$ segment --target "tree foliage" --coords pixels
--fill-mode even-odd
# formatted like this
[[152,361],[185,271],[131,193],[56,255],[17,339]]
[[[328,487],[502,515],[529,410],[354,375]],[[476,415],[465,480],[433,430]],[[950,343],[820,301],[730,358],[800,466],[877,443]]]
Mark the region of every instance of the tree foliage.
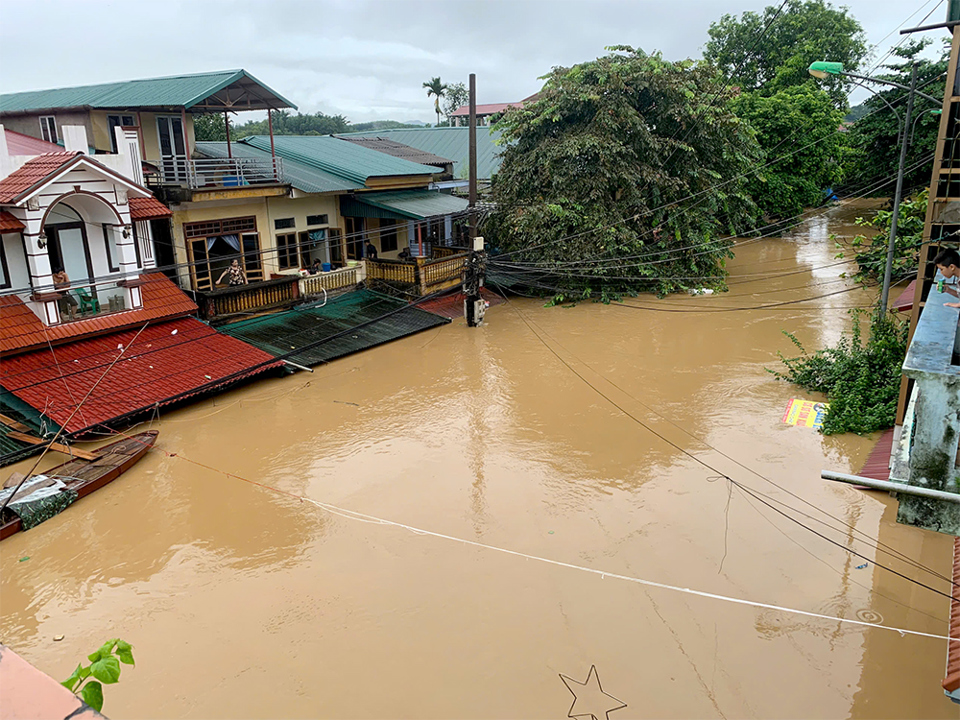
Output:
[[451,115],[460,107],[469,101],[469,91],[464,83],[454,83],[446,87],[443,109],[444,114],[448,119],[448,123]]
[[439,76],[433,78],[428,82],[424,82],[422,87],[427,89],[427,97],[434,97],[435,110],[437,117],[437,126],[440,122],[440,100],[446,93],[447,89],[447,85],[443,84]]
[[[886,194],[892,193],[899,163],[901,120],[905,115],[908,91],[896,88],[873,87],[879,91],[864,103],[865,113],[850,128],[848,139],[852,152],[848,175],[860,187],[870,188],[882,183],[876,190]],[[930,164],[921,161],[935,151],[939,127],[939,116],[928,111],[941,109],[919,96],[915,96],[913,115],[908,135],[911,142],[905,164],[904,192],[929,185],[930,179]],[[874,76],[909,86],[912,62],[917,61],[917,88],[934,97],[942,97],[949,56],[949,45],[945,45],[939,58],[933,61],[919,56],[929,41],[911,41],[893,52],[898,59],[885,66],[886,72]]]
[[[761,13],[749,11],[738,17],[728,14],[709,26],[710,39],[704,49],[704,59],[718,66],[728,79],[747,91],[759,91],[769,94],[812,81],[806,70],[813,61],[824,60],[841,62],[847,70],[855,71],[867,52],[863,28],[846,8],[836,8],[824,0],[788,0],[781,11],[778,6],[769,6]],[[845,82],[841,77],[821,81],[838,108],[846,108]]]
[[226,141],[226,136],[225,119],[223,113],[207,113],[205,114],[194,115],[193,119],[195,136],[196,141]]
[[[889,244],[889,232],[893,214],[891,209],[879,210],[874,217],[867,219],[860,217],[856,219],[856,224],[862,227],[872,228],[874,232],[870,239],[863,235],[856,236],[837,256],[839,260],[850,253],[854,254],[859,269],[853,279],[864,284],[874,284],[882,280],[884,274]],[[900,204],[894,257],[891,274],[892,282],[916,275],[920,248],[927,207],[927,190],[923,190],[913,196],[905,199]]]
[[749,189],[759,208],[771,219],[785,219],[802,213],[805,208],[818,205],[824,200],[824,190],[841,180],[846,145],[842,134],[837,132],[844,113],[836,108],[828,94],[812,84],[805,83],[784,89],[768,96],[756,92],[744,94],[733,101],[732,108],[737,115],[753,128],[764,155],[762,164],[749,183]]
[[[559,294],[580,298],[599,291],[606,296],[650,286],[661,292],[717,283],[730,244],[721,235],[742,229],[753,221],[755,209],[739,177],[758,161],[759,151],[750,131],[728,110],[724,101],[710,103],[721,87],[713,67],[690,61],[673,63],[628,47],[617,47],[607,56],[569,68],[554,68],[535,102],[508,110],[498,125],[507,146],[492,189],[497,206],[485,230],[501,251],[522,251],[514,258],[548,268]],[[581,263],[575,272],[569,270],[570,261]]]
[[[342,115],[330,116],[320,112],[313,114],[292,114],[285,110],[273,112],[273,131],[275,135],[323,135],[346,132],[350,131],[350,125]],[[265,135],[269,133],[269,124],[267,119],[251,121],[235,126],[231,125],[231,139],[237,139],[253,135]]]

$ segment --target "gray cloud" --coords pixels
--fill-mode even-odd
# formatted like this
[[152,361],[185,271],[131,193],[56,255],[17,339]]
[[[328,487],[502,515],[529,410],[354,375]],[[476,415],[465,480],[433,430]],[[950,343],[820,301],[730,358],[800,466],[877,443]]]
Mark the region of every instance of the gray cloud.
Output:
[[[625,44],[661,52],[670,60],[699,56],[710,24],[725,14],[760,10],[774,0],[680,0],[671,3],[658,0],[513,0],[321,0],[192,0],[97,2],[90,0],[0,0],[0,22],[7,29],[0,50],[0,90],[5,92],[242,67],[298,105],[301,111],[344,115],[355,122],[377,119],[433,120],[433,104],[420,85],[438,74],[446,83],[466,82],[469,72],[477,73],[479,103],[519,100],[540,88],[538,78],[555,66],[567,66],[599,56],[608,45]],[[936,0],[851,0],[847,4],[866,30],[869,43],[878,43],[914,12],[913,26],[936,4]],[[901,38],[895,32],[877,48],[880,55]],[[927,22],[941,21],[945,13],[941,5]]]

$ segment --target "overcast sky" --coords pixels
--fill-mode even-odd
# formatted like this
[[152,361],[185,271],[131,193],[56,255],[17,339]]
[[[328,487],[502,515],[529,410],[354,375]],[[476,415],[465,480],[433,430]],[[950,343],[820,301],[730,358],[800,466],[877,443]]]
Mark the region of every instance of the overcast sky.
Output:
[[[605,45],[629,44],[649,52],[659,49],[668,60],[700,57],[710,23],[725,15],[760,10],[774,0],[549,0],[391,0],[229,0],[125,0],[118,2],[83,0],[0,0],[0,20],[5,32],[0,48],[0,93],[225,69],[243,68],[298,106],[300,111],[345,115],[352,123],[380,119],[435,121],[432,100],[427,99],[421,83],[439,75],[445,83],[466,82],[470,72],[476,72],[479,104],[520,100],[540,89],[538,78],[555,66],[567,66],[603,55]],[[850,0],[844,3],[864,27],[869,45],[879,44],[878,57],[901,39],[897,28],[915,26],[933,9],[926,24],[945,20],[945,5],[939,0]],[[945,31],[925,33],[939,39]],[[254,118],[239,114],[236,123]]]

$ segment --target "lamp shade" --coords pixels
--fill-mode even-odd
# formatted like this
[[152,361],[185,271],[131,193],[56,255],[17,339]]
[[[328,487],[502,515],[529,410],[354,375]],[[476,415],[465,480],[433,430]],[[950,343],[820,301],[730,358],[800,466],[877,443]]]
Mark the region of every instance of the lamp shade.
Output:
[[809,74],[820,79],[824,79],[831,75],[840,75],[843,71],[843,64],[839,62],[834,62],[818,61],[811,64],[808,70]]

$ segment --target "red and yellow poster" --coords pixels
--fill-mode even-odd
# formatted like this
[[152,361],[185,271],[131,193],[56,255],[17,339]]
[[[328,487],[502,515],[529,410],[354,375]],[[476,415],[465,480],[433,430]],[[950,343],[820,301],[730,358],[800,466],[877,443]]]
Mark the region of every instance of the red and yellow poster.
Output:
[[819,429],[822,425],[828,404],[806,400],[794,399],[790,400],[781,421],[787,424],[815,428]]

